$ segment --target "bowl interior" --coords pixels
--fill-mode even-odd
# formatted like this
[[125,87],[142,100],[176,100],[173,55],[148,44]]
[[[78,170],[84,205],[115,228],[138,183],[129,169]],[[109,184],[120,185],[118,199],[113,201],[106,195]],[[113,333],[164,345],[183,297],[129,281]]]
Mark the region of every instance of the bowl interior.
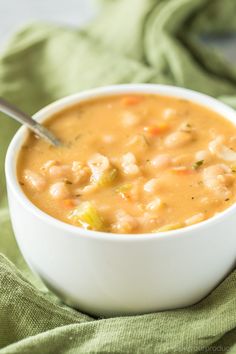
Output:
[[[26,196],[23,192],[17,180],[16,167],[19,152],[27,136],[28,130],[26,127],[21,127],[12,140],[9,146],[7,154],[5,167],[6,173],[7,183],[14,193],[15,197],[19,199],[23,206],[27,208],[30,213],[33,213],[43,221],[67,230],[70,234],[88,237],[103,238],[117,241],[121,238],[125,240],[140,240],[159,237],[171,237],[177,235],[185,235],[191,230],[196,229],[201,230],[201,228],[208,227],[212,223],[220,222],[225,216],[236,212],[236,203],[217,215],[213,217],[194,225],[188,226],[181,229],[158,233],[136,234],[114,234],[96,231],[85,230],[72,225],[67,224],[47,214],[36,207]],[[164,96],[175,97],[185,99],[206,107],[211,110],[219,114],[236,125],[236,112],[231,108],[219,101],[206,95],[186,89],[170,86],[146,84],[128,84],[126,85],[118,85],[99,88],[72,95],[61,99],[45,107],[35,114],[33,118],[39,122],[42,122],[58,112],[77,103],[100,97],[131,93],[155,94]]]

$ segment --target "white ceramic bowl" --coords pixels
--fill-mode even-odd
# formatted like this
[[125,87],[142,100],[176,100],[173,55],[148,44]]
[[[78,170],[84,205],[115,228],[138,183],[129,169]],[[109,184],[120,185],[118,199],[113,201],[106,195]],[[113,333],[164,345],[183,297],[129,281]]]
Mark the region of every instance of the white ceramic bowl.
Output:
[[[6,158],[6,175],[10,210],[12,222],[17,241],[24,257],[31,268],[39,275],[46,285],[68,304],[85,312],[101,316],[108,316],[130,314],[139,314],[188,306],[202,299],[227,275],[234,265],[236,253],[236,204],[216,216],[198,224],[181,229],[155,234],[123,235],[89,231],[66,224],[44,213],[31,203],[24,194],[17,180],[16,173],[16,163],[19,151],[25,139],[27,131],[23,126],[17,133],[10,144]],[[169,86],[142,84],[133,84],[100,88],[76,94],[57,101],[38,112],[33,118],[41,122],[56,112],[80,101],[102,96],[124,93],[144,93],[164,95],[184,98],[210,108],[234,123],[236,122],[236,112],[222,103],[205,95],[188,90]]]

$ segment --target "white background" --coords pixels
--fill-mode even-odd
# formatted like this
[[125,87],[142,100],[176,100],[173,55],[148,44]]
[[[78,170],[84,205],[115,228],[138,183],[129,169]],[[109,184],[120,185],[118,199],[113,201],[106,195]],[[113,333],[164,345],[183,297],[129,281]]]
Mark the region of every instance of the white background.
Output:
[[52,22],[65,25],[74,26],[82,25],[95,15],[95,0],[0,0],[0,49],[3,49],[9,37],[22,26],[28,23],[36,21]]

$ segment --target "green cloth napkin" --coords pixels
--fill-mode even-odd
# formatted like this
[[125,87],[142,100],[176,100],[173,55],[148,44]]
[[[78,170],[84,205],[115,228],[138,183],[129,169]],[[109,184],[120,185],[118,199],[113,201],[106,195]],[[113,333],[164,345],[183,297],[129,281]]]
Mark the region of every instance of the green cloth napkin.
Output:
[[[100,16],[82,30],[67,28],[46,24],[32,24],[15,35],[4,54],[0,58],[0,95],[15,103],[28,112],[33,113],[45,105],[63,96],[88,88],[110,84],[141,82],[173,84],[201,91],[225,101],[236,108],[236,66],[231,66],[215,51],[203,45],[198,36],[204,34],[223,34],[236,32],[236,0],[103,0],[103,7]],[[20,254],[14,239],[8,214],[3,166],[6,148],[18,125],[4,116],[0,116],[0,250],[4,256],[0,255],[0,354],[25,353],[29,354],[54,353],[118,353],[141,354],[158,353],[163,354],[178,353],[236,353],[236,271],[227,277],[206,299],[189,308],[138,316],[103,319],[95,319],[65,306],[30,272]]]

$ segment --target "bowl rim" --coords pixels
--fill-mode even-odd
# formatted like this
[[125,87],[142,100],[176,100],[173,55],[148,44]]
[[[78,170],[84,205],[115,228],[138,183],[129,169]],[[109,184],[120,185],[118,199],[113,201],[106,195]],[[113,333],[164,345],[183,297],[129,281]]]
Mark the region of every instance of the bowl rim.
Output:
[[[218,214],[210,218],[199,223],[182,228],[163,232],[135,234],[122,234],[88,230],[69,224],[57,219],[43,211],[33,204],[24,193],[18,181],[16,171],[16,164],[20,150],[27,136],[28,131],[27,127],[21,126],[13,137],[8,147],[5,162],[5,171],[7,183],[7,187],[10,187],[15,197],[25,209],[43,222],[68,232],[68,234],[78,237],[83,237],[111,241],[140,241],[158,239],[162,239],[169,240],[176,236],[183,238],[190,233],[196,231],[200,234],[200,232],[213,224],[219,223],[236,212],[236,202]],[[48,119],[54,114],[67,108],[77,103],[100,97],[117,95],[122,94],[154,94],[162,96],[176,97],[181,99],[185,99],[205,107],[219,114],[236,125],[236,111],[232,108],[212,97],[202,93],[187,89],[169,85],[151,84],[120,84],[100,87],[76,93],[60,99],[46,106],[33,115],[34,119],[41,122]]]

